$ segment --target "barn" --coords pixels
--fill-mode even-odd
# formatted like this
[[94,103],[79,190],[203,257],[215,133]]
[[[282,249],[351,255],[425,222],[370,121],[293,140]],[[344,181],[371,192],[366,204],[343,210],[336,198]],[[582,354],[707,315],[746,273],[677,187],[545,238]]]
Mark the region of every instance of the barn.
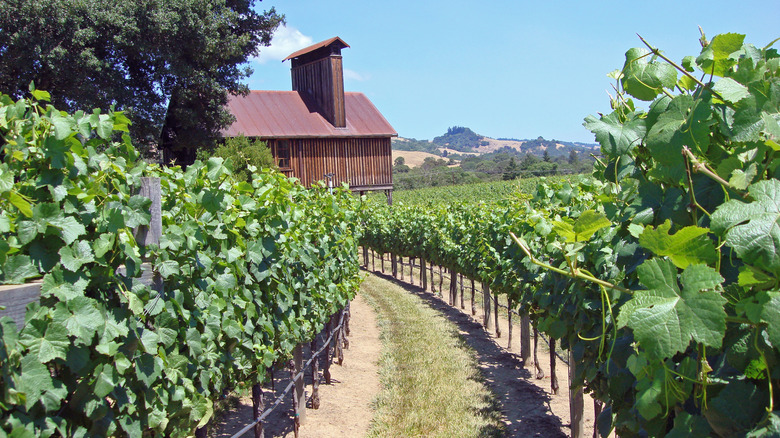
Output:
[[221,134],[226,137],[242,135],[265,140],[271,149],[279,168],[285,175],[297,178],[305,185],[330,178],[335,186],[346,182],[354,192],[385,191],[390,203],[393,199],[391,140],[397,133],[367,97],[362,93],[344,91],[341,49],[350,47],[337,36],[292,53],[282,62],[291,60],[292,91],[255,90],[244,96],[231,96],[227,107],[237,120]]

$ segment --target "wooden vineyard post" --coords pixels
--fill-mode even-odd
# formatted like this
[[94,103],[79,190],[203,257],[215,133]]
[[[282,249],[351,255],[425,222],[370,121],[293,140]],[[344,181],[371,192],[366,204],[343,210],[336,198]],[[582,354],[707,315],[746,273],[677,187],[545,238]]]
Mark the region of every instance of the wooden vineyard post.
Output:
[[371,256],[372,263],[372,271],[376,271],[375,263],[376,253],[372,248],[371,252],[372,258]]
[[489,331],[492,327],[491,314],[491,302],[490,291],[489,287],[486,283],[482,283],[483,293],[483,324],[485,329]]
[[545,375],[544,371],[538,359],[538,341],[539,335],[537,327],[533,326],[534,340],[534,344],[533,353],[534,365],[536,369],[536,379],[543,379]]
[[330,366],[331,362],[330,358],[332,341],[331,337],[333,332],[333,321],[334,317],[332,315],[330,319],[326,324],[325,331],[326,329],[326,340],[331,339],[325,344],[323,354],[324,354],[323,377],[327,385],[331,385],[331,379]]
[[139,246],[147,246],[153,244],[158,245],[162,235],[161,190],[161,182],[160,178],[154,177],[140,177],[141,183],[136,194],[151,200],[150,211],[150,222],[148,226],[144,225],[139,226],[132,232]]
[[343,330],[344,334],[343,338],[344,344],[344,348],[347,349],[349,348],[349,342],[348,337],[350,334],[350,324],[349,326],[351,314],[350,302],[347,302],[344,308]]
[[558,393],[559,387],[556,370],[556,355],[555,351],[556,345],[556,340],[550,336],[550,343],[549,341],[550,350],[551,386],[552,394],[557,395]]
[[410,265],[410,270],[409,274],[410,282],[411,285],[414,285],[414,269],[415,259],[414,257],[410,257],[409,259]]
[[507,343],[508,347],[508,351],[512,351],[512,335],[513,331],[512,316],[513,313],[512,308],[512,302],[511,297],[507,296],[507,300],[508,328],[508,339]]
[[475,283],[473,279],[470,279],[471,289],[471,310],[472,316],[476,315],[475,294]]
[[[258,419],[262,414],[264,409],[263,392],[261,383],[256,383],[252,388],[253,412],[253,418]],[[255,438],[263,438],[264,434],[263,427],[263,422],[259,421],[254,428],[254,432]]]
[[[295,438],[298,438],[299,432],[300,421],[299,416],[299,400],[297,394],[297,379],[295,378],[296,374],[296,363],[295,358],[288,360],[287,367],[290,373],[291,379],[294,383],[294,387],[291,393],[293,409],[293,426],[294,434]],[[294,356],[295,356],[295,351],[293,352]]]
[[404,269],[404,258],[405,257],[401,256],[399,261],[400,269],[400,277],[401,281],[404,281],[405,280]]
[[460,284],[460,306],[461,310],[465,309],[464,300],[464,294],[463,275],[460,273],[458,273],[458,276]]
[[435,289],[434,276],[433,264],[431,263],[429,263],[429,274],[431,286],[431,292],[434,293],[435,293]]
[[494,293],[496,294],[493,294],[494,304],[494,316],[496,337],[500,339],[501,335],[499,320],[499,312],[498,293]]
[[368,251],[367,247],[363,246],[363,253],[364,265],[367,269],[368,267]]
[[453,273],[450,277],[450,286],[449,303],[451,306],[455,306],[457,297],[456,298],[457,292],[457,285],[455,280],[455,276]]
[[344,311],[343,309],[336,313],[337,317],[338,316],[337,320],[341,320],[342,322],[341,326],[337,328],[334,337],[335,343],[335,347],[334,356],[338,362],[339,366],[343,365],[343,357],[344,359],[343,350],[343,337],[344,333],[343,326],[343,320],[342,316]]
[[427,290],[427,275],[426,266],[424,258],[420,257],[420,266],[421,286],[424,292]]
[[576,372],[576,363],[570,349],[569,352],[568,358],[569,366],[569,384],[571,431],[571,438],[584,438],[584,404],[582,386],[580,385],[574,386],[573,383]]
[[397,264],[396,255],[393,253],[391,253],[391,275],[395,278],[397,278]]
[[315,335],[310,344],[310,351],[314,356],[312,359],[312,394],[311,398],[312,404],[312,409],[319,409],[320,405],[319,390],[319,357],[315,354],[317,351],[317,336]]
[[520,327],[521,345],[521,358],[525,366],[527,364],[528,360],[531,356],[530,345],[530,318],[528,314],[524,313],[521,317]]
[[385,262],[384,253],[381,253],[381,272],[384,273],[385,273]]
[[443,274],[442,269],[443,269],[441,265],[440,264],[438,268],[439,274],[439,284],[438,293],[440,297],[443,297]]

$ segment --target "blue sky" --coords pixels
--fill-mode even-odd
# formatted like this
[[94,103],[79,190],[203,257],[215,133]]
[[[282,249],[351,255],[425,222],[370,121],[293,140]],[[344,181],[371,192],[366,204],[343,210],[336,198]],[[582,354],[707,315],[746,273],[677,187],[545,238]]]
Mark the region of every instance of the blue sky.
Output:
[[275,9],[286,16],[286,27],[277,32],[271,47],[261,48],[261,55],[250,64],[255,71],[248,83],[251,89],[290,90],[289,62],[280,61],[295,50],[337,35],[352,47],[342,50],[346,90],[364,92],[403,138],[431,139],[444,133],[450,126],[467,126],[482,135],[493,137],[558,139],[594,143],[593,135],[581,126],[586,115],[610,111],[608,94],[613,83],[605,74],[622,66],[627,49],[642,46],[637,33],[677,61],[700,52],[698,25],[709,38],[719,33],[733,32],[746,34],[746,41],[761,47],[780,36],[780,0],[760,0],[690,2],[680,0],[583,2],[579,1],[415,1],[401,0],[378,2],[347,0],[319,1],[309,0],[267,0],[256,3],[257,10]]

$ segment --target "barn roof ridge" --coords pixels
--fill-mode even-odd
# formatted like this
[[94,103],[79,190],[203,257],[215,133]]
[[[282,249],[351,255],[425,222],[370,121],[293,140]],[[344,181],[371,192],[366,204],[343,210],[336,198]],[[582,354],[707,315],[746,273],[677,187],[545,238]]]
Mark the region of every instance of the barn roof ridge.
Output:
[[291,54],[282,60],[282,62],[301,56],[314,51],[321,48],[329,46],[335,43],[338,43],[342,46],[339,48],[349,48],[350,46],[340,38],[341,37],[336,36],[320,42],[309,46],[299,50]]
[[230,96],[227,107],[237,120],[221,134],[225,136],[233,136],[242,134],[248,137],[271,138],[357,137],[397,137],[397,133],[363,92],[345,92],[346,118],[346,127],[336,128],[321,115],[303,92],[282,90],[251,90],[246,96]]

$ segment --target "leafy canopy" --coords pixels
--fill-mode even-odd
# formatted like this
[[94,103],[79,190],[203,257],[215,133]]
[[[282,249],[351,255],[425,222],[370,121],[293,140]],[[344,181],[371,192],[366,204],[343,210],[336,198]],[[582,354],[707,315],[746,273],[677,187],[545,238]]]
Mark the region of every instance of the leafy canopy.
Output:
[[133,121],[131,136],[137,144],[157,143],[166,115],[172,125],[168,138],[175,147],[188,139],[213,137],[232,120],[223,108],[229,93],[245,92],[247,87],[240,82],[252,72],[245,65],[249,58],[257,54],[260,46],[270,44],[272,33],[284,18],[272,8],[262,13],[254,12],[254,0],[174,0],[159,2],[106,2],[98,0],[31,0],[27,1],[2,2],[0,8],[0,91],[17,98],[24,96],[31,81],[40,89],[57,91],[51,100],[54,105],[70,112],[87,108],[114,108],[124,111]]

